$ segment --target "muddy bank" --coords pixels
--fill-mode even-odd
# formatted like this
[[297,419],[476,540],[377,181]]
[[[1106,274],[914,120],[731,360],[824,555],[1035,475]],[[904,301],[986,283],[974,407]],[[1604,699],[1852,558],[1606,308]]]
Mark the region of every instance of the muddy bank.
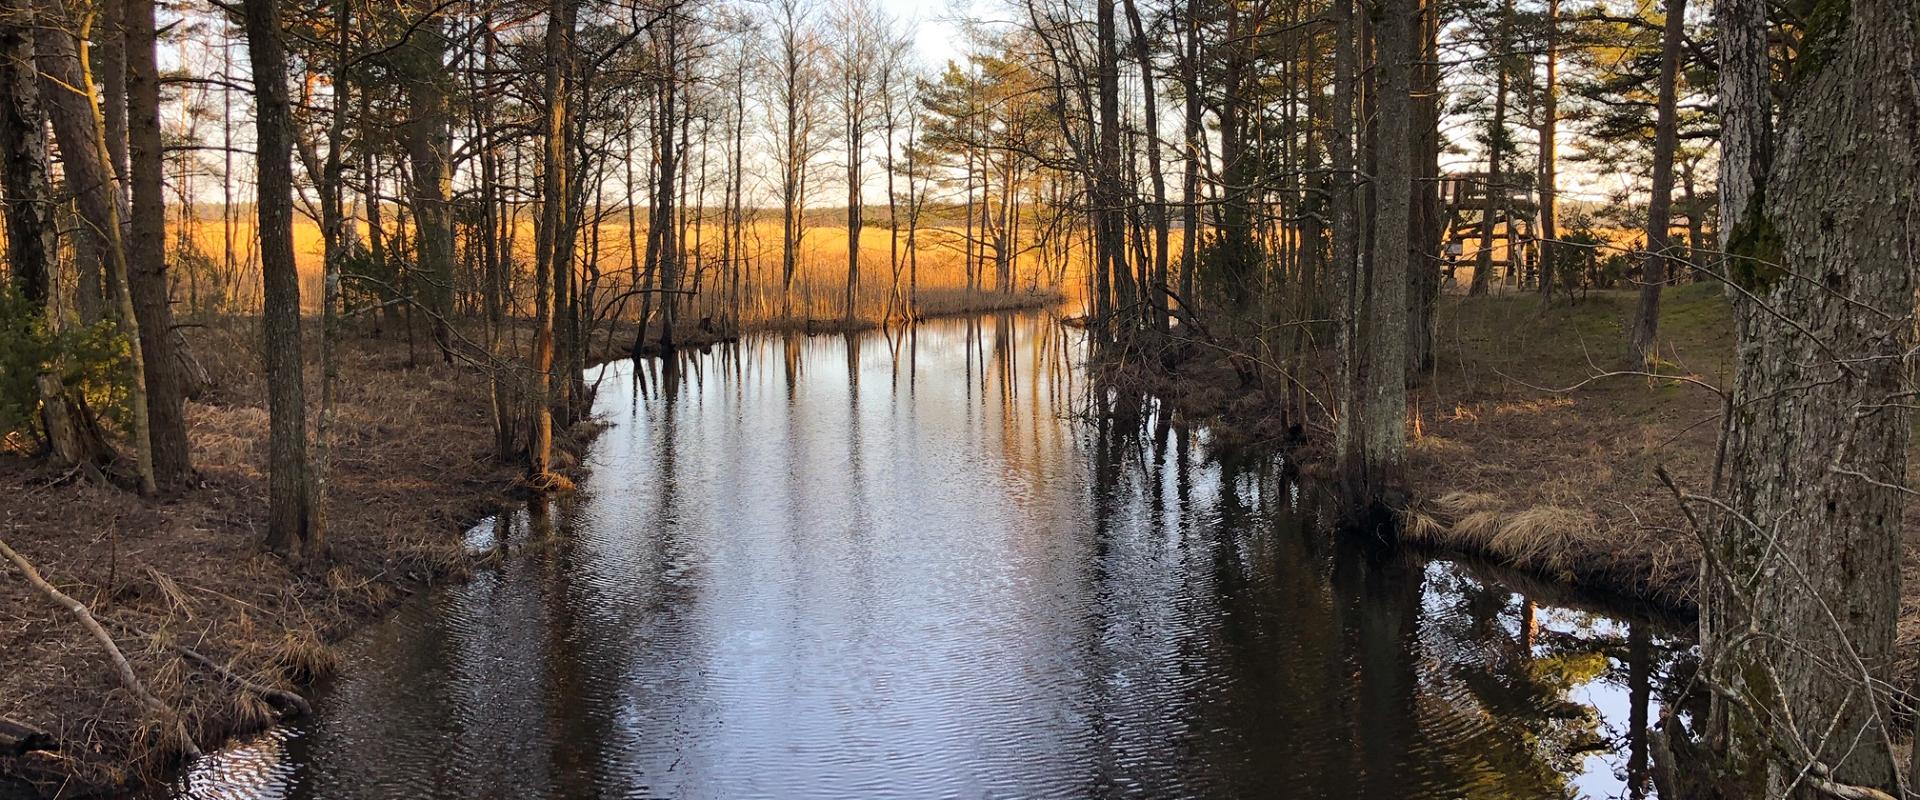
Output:
[[[177,496],[151,500],[77,480],[15,453],[0,454],[0,534],[58,588],[88,606],[114,635],[138,675],[158,698],[181,713],[192,737],[203,749],[271,722],[277,710],[215,670],[181,656],[182,646],[257,684],[296,690],[332,666],[331,645],[427,583],[458,578],[467,570],[458,539],[467,524],[517,500],[522,467],[495,461],[484,376],[424,354],[412,367],[405,339],[350,338],[344,343],[329,516],[332,559],[323,573],[295,574],[260,550],[266,511],[267,415],[254,320],[222,320],[186,332],[217,386],[209,397],[188,404],[189,436],[200,485]],[[29,792],[58,797],[101,795],[138,785],[166,772],[182,749],[174,727],[149,712],[120,687],[103,652],[69,616],[19,579],[8,565],[0,582],[0,716],[46,731],[59,750],[0,757],[0,794]],[[563,434],[556,445],[577,451],[580,444]],[[317,371],[309,371],[309,392],[318,386]]]

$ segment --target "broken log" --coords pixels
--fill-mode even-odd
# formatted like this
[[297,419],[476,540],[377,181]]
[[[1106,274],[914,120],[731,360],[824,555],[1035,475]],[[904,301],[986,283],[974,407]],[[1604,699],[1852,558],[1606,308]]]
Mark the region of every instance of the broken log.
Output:
[[51,455],[57,467],[82,469],[90,480],[103,484],[107,481],[101,467],[113,461],[114,453],[95,419],[85,406],[84,400],[68,391],[57,376],[44,372],[35,378],[41,401],[41,418],[51,449]]
[[12,563],[35,588],[56,605],[70,612],[108,655],[123,687],[151,711],[163,719],[171,720],[176,727],[183,754],[190,759],[198,759],[201,753],[181,715],[149,692],[111,636],[93,616],[86,606],[47,582],[30,562],[9,546],[4,540],[0,540],[0,555]]
[[181,326],[176,325],[169,334],[182,387],[184,397],[193,400],[205,400],[213,389],[214,384],[207,370],[194,354],[188,341],[183,334]]
[[59,749],[57,743],[49,733],[25,724],[0,716],[0,754],[19,755],[36,751],[51,751]]

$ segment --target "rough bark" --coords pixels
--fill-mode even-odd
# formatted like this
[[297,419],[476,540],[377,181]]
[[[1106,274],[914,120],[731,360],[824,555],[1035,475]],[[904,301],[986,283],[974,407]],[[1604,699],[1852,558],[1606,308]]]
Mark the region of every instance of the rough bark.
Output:
[[1411,76],[1415,50],[1412,28],[1417,12],[1417,0],[1381,0],[1374,23],[1379,87],[1375,193],[1376,211],[1372,242],[1375,268],[1369,288],[1366,338],[1368,354],[1365,376],[1365,407],[1359,434],[1365,476],[1362,499],[1379,501],[1401,481],[1405,451],[1407,311],[1406,305],[1412,196]]
[[53,464],[58,468],[77,468],[96,483],[105,483],[105,476],[101,469],[113,461],[114,453],[95,419],[86,406],[83,398],[67,390],[56,375],[42,374],[35,378],[40,400],[40,414]]
[[184,390],[176,347],[165,253],[166,213],[163,182],[165,165],[159,118],[160,98],[153,0],[124,0],[125,51],[132,210],[127,253],[129,281],[142,347],[154,475],[161,489],[180,489],[191,482],[192,474],[185,419]]
[[1765,5],[1747,0],[1720,3],[1725,211],[1737,348],[1737,371],[1724,438],[1726,512],[1714,519],[1702,636],[1711,676],[1747,707],[1717,696],[1707,736],[1724,747],[1717,779],[1725,797],[1781,796],[1810,759],[1822,762],[1836,782],[1897,793],[1893,755],[1884,741],[1885,683],[1869,690],[1867,681],[1889,678],[1900,593],[1901,528],[1908,445],[1912,331],[1915,188],[1920,179],[1920,90],[1916,90],[1915,33],[1920,11],[1905,0],[1857,0],[1828,8],[1808,30],[1782,110],[1777,159],[1770,154]]
[[1441,10],[1440,0],[1421,0],[1415,31],[1416,55],[1412,76],[1412,174],[1412,220],[1410,237],[1407,334],[1407,376],[1409,385],[1417,385],[1434,364],[1435,308],[1439,298],[1441,275],[1441,251],[1446,225],[1439,194],[1441,137],[1439,131],[1442,91],[1438,35]]
[[0,159],[0,180],[4,180],[7,262],[12,288],[23,298],[42,309],[48,303],[54,265],[55,222],[46,134],[47,118],[35,66],[34,12],[27,0],[0,0]]
[[1359,259],[1361,233],[1357,214],[1354,107],[1357,93],[1357,48],[1353,0],[1332,0],[1330,15],[1334,24],[1334,66],[1329,153],[1331,172],[1330,277],[1334,292],[1337,321],[1336,343],[1339,354],[1339,410],[1336,421],[1335,446],[1343,480],[1351,481],[1361,468],[1361,457],[1354,421],[1365,405],[1361,389],[1365,357],[1360,331],[1365,305],[1362,299],[1366,284]]
[[301,352],[299,283],[294,255],[292,223],[293,210],[291,101],[287,84],[287,57],[277,1],[273,0],[244,0],[244,21],[257,110],[256,169],[258,192],[257,209],[263,291],[263,330],[269,413],[269,502],[266,547],[296,562],[305,556],[309,522],[304,383]]

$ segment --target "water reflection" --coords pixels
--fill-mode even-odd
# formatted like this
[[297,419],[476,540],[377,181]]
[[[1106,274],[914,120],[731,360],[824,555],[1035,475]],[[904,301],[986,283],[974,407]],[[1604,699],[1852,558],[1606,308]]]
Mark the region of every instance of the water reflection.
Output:
[[1332,537],[1279,464],[1214,452],[1205,436],[1143,399],[1089,391],[1072,365],[1078,336],[1039,317],[998,316],[853,337],[780,336],[599,371],[599,409],[611,424],[588,457],[593,471],[576,497],[488,521],[468,534],[468,546],[502,553],[474,582],[433,592],[354,642],[342,675],[318,696],[319,714],[203,761],[178,792],[192,798],[583,797],[1096,797],[1505,798],[1649,796],[1642,731],[1679,644],[1645,624],[1536,601],[1485,573]]

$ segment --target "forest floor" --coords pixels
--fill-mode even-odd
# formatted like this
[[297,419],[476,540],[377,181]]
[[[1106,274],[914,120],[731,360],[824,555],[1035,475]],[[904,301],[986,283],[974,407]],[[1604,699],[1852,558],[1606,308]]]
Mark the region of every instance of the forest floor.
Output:
[[[271,721],[273,711],[261,700],[175,653],[182,644],[261,684],[294,689],[330,666],[329,646],[427,583],[459,577],[467,567],[459,533],[517,498],[520,467],[495,461],[484,377],[425,354],[411,367],[405,339],[348,337],[343,345],[331,489],[327,505],[331,559],[323,574],[296,574],[260,549],[266,506],[267,411],[255,319],[226,319],[186,330],[193,350],[214,378],[211,396],[188,403],[189,438],[200,485],[175,497],[149,501],[117,488],[95,486],[15,453],[0,453],[0,534],[50,581],[101,618],[151,692],[183,714],[194,739],[205,748]],[[0,568],[0,716],[50,732],[61,750],[0,758],[0,794],[67,796],[99,793],[163,776],[180,749],[174,736],[121,689],[101,648],[72,620],[7,567]],[[580,447],[563,433],[556,441],[563,451]],[[310,397],[318,389],[317,369],[306,378]]]

